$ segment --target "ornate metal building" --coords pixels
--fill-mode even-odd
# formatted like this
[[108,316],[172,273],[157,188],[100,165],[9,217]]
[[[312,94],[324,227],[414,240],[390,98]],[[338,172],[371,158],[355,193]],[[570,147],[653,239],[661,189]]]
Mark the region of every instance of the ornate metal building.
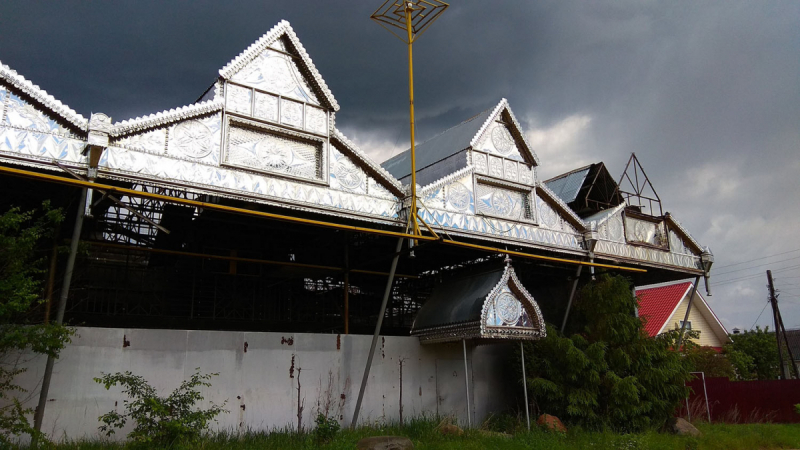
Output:
[[[366,332],[373,325],[395,238],[405,232],[410,168],[408,151],[378,165],[335,126],[339,105],[290,25],[282,21],[220,70],[216,82],[193,104],[116,123],[102,113],[86,119],[5,65],[0,70],[0,167],[2,206],[34,207],[47,198],[73,215],[87,215],[81,238],[87,249],[79,259],[67,309],[68,321],[89,325],[200,329],[283,330],[318,332]],[[556,321],[563,314],[577,264],[592,264],[602,270],[639,269],[625,272],[639,285],[707,274],[711,252],[702,248],[671,214],[642,209],[640,192],[625,196],[603,167],[580,169],[545,183],[536,174],[541,163],[505,98],[494,107],[434,137],[417,147],[420,215],[446,241],[430,239],[404,251],[386,315],[386,334],[408,335],[416,312],[438,284],[473,270],[492,270],[502,266],[501,257],[488,248],[512,252],[521,292],[528,288],[547,321]],[[80,188],[88,188],[86,208],[78,213],[75,208]],[[593,184],[604,183],[595,189],[590,203],[586,193]],[[59,235],[69,236],[69,218]],[[575,200],[582,191],[584,203]]]

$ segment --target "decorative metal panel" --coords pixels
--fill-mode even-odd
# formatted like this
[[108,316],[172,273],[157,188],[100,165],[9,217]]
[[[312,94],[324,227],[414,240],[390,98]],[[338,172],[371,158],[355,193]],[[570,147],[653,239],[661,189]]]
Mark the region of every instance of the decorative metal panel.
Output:
[[525,309],[522,304],[508,287],[504,286],[498,294],[485,305],[486,310],[484,320],[484,326],[489,327],[526,327],[530,328],[535,326],[528,313]]
[[328,122],[327,117],[327,113],[322,109],[307,105],[305,106],[305,128],[306,130],[320,134],[327,134]]
[[517,163],[509,160],[504,160],[504,177],[505,179],[513,182],[517,182],[519,178],[518,173]]
[[668,252],[663,250],[656,249],[608,241],[600,239],[595,248],[595,253],[616,256],[653,263],[702,270],[702,265],[699,257],[695,256]]
[[220,161],[221,121],[221,114],[215,114],[207,117],[183,121],[173,125],[169,128],[168,135],[167,155],[177,158],[217,165]]
[[282,96],[319,105],[319,101],[308,83],[302,75],[298,67],[290,56],[268,48],[260,54],[232,77],[233,81],[254,87],[258,89],[278,94]]
[[282,101],[280,110],[281,114],[281,123],[298,128],[303,128],[303,103],[286,100]]
[[329,174],[330,180],[330,188],[337,189],[349,192],[354,192],[366,194],[368,187],[367,176],[361,168],[357,166],[347,157],[332,147],[331,149],[330,170]]
[[550,229],[560,229],[562,228],[560,224],[562,220],[559,215],[550,205],[540,198],[538,196],[536,200],[538,216],[540,226],[543,226]]
[[226,91],[226,108],[231,111],[244,114],[251,115],[252,101],[253,92],[251,89],[228,83]]
[[117,140],[112,141],[111,145],[123,147],[133,150],[158,154],[162,154],[166,152],[166,129],[161,128],[127,136]]
[[530,219],[527,194],[519,191],[481,184],[477,184],[477,211],[481,213],[517,220]]
[[529,185],[535,184],[533,174],[532,169],[525,164],[521,162],[518,166],[519,178],[519,183]]
[[84,141],[67,137],[27,130],[23,130],[5,127],[0,127],[0,152],[6,152],[20,156],[24,156],[50,163],[54,160],[70,163],[86,163],[87,157],[82,154],[86,145]]
[[666,245],[664,228],[663,223],[656,223],[625,216],[625,233],[627,242],[633,242],[644,243],[657,246],[662,246]]
[[308,206],[312,210],[319,211],[319,208],[347,211],[358,214],[394,219],[398,217],[398,201],[332,190],[323,186],[285,179],[271,177],[267,174],[258,173],[170,158],[114,147],[110,147],[105,154],[107,158],[102,159],[100,165],[104,174],[134,175],[138,177],[175,184],[192,186],[202,189],[208,189],[227,192],[237,196],[244,196]]
[[310,179],[321,180],[322,156],[322,143],[295,139],[250,128],[238,126],[231,124],[228,131],[227,144],[225,155],[225,163],[239,167],[295,176]]
[[3,123],[7,126],[46,133],[57,134],[67,136],[71,135],[69,129],[65,128],[46,114],[13,93],[9,93],[6,101],[6,110]]
[[473,165],[475,168],[475,172],[486,175],[488,174],[488,170],[487,155],[473,151],[472,154],[473,161]]
[[494,156],[489,156],[489,174],[494,177],[499,178],[503,178],[503,161],[501,158]]
[[276,96],[256,91],[255,94],[255,103],[253,116],[256,118],[273,122],[278,122],[278,109],[279,98]]
[[399,201],[395,195],[390,191],[371,177],[369,177],[368,182],[368,193],[371,197],[375,197],[383,199],[388,199],[396,201]]
[[445,209],[461,212],[466,212],[475,213],[475,202],[473,190],[472,176],[468,176],[449,184],[444,187]]
[[487,128],[483,135],[479,139],[476,148],[482,151],[518,161],[524,161],[516,142],[513,136],[505,124],[495,122]]

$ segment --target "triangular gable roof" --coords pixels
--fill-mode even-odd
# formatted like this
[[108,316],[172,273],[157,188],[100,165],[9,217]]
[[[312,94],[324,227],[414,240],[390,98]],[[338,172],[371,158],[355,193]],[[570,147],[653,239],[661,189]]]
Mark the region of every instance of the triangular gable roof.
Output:
[[653,337],[659,334],[667,322],[674,313],[681,301],[687,294],[692,285],[691,281],[670,285],[645,289],[637,289],[636,293],[639,298],[639,317],[645,318],[645,329],[649,336]]
[[[418,172],[423,169],[475,145],[491,123],[504,113],[511,119],[510,129],[512,134],[521,145],[523,154],[535,165],[539,164],[538,158],[522,132],[519,123],[510,108],[506,99],[502,99],[493,109],[486,110],[459,124],[417,145],[415,149],[416,157],[416,168]],[[383,162],[382,166],[396,178],[400,179],[410,175],[410,149],[409,149]]]
[[9,85],[19,90],[45,107],[51,112],[81,130],[85,131],[88,126],[88,120],[78,113],[52,96],[38,86],[26,79],[8,66],[0,63],[0,79],[4,80]]
[[586,222],[579,217],[571,208],[548,187],[545,183],[539,182],[537,185],[537,193],[543,198],[549,200],[550,203],[556,205],[558,210],[560,210],[565,217],[569,219],[568,221],[580,231],[583,231],[587,229]]
[[[655,336],[665,331],[668,322],[680,305],[690,292],[692,288],[692,282],[683,282],[681,283],[637,289],[636,293],[640,300],[639,309],[639,317],[646,318],[645,329],[649,336]],[[692,304],[707,320],[710,326],[715,329],[716,334],[724,341],[728,340],[728,333],[724,326],[705,300],[698,289],[695,293],[696,299]]]
[[307,72],[312,87],[324,100],[328,107],[335,111],[339,111],[339,105],[300,41],[288,21],[282,20],[221,69],[218,74],[225,79],[229,79],[279,38],[284,36],[288,38],[301,60],[303,67]]
[[353,157],[369,170],[367,171],[384,182],[384,186],[396,195],[402,197],[404,193],[401,183],[382,167],[376,163],[370,158],[344,135],[341,131],[334,127],[331,134],[332,143],[342,150],[344,150],[348,155]]

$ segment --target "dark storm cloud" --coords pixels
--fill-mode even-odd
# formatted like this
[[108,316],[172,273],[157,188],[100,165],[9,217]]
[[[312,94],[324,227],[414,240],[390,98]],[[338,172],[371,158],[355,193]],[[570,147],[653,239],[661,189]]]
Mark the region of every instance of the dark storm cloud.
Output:
[[[490,107],[506,96],[541,158],[544,178],[589,162],[603,160],[618,177],[630,153],[636,151],[668,209],[705,245],[713,247],[719,267],[800,247],[794,232],[800,217],[800,157],[800,58],[796,57],[800,42],[800,2],[676,2],[454,1],[452,6],[414,46],[418,133],[421,141]],[[82,114],[101,111],[121,120],[191,103],[216,79],[217,71],[281,19],[289,20],[342,107],[336,124],[379,161],[407,147],[407,73],[405,45],[367,18],[381,1],[211,2],[5,2],[0,5],[0,59]],[[728,326],[750,327],[764,303],[763,279],[721,284],[710,303]],[[783,307],[787,325],[800,326],[800,287],[792,294],[798,271],[781,272],[786,283]],[[739,272],[746,276],[768,267]],[[722,283],[737,274],[720,275]]]

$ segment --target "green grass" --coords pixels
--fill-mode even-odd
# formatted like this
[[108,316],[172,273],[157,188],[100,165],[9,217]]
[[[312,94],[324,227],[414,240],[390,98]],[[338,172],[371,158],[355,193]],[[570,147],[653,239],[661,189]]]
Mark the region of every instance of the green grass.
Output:
[[[353,450],[359,439],[369,436],[392,435],[409,437],[418,450],[437,449],[469,450],[476,449],[546,449],[550,450],[567,449],[718,449],[722,450],[779,449],[800,448],[800,425],[768,424],[733,425],[697,425],[703,435],[698,438],[668,435],[652,431],[646,433],[621,435],[609,432],[589,432],[573,429],[564,435],[536,429],[530,432],[519,431],[510,437],[488,435],[479,430],[469,430],[462,436],[443,436],[437,429],[438,422],[427,420],[416,420],[403,427],[397,426],[380,426],[360,428],[354,431],[342,430],[328,443],[319,446],[314,433],[298,434],[293,432],[277,431],[270,433],[247,433],[240,435],[222,433],[207,437],[200,442],[180,447],[205,450],[238,449],[344,449]],[[75,450],[128,449],[136,446],[96,442],[78,441],[59,444],[51,448],[59,450]]]

